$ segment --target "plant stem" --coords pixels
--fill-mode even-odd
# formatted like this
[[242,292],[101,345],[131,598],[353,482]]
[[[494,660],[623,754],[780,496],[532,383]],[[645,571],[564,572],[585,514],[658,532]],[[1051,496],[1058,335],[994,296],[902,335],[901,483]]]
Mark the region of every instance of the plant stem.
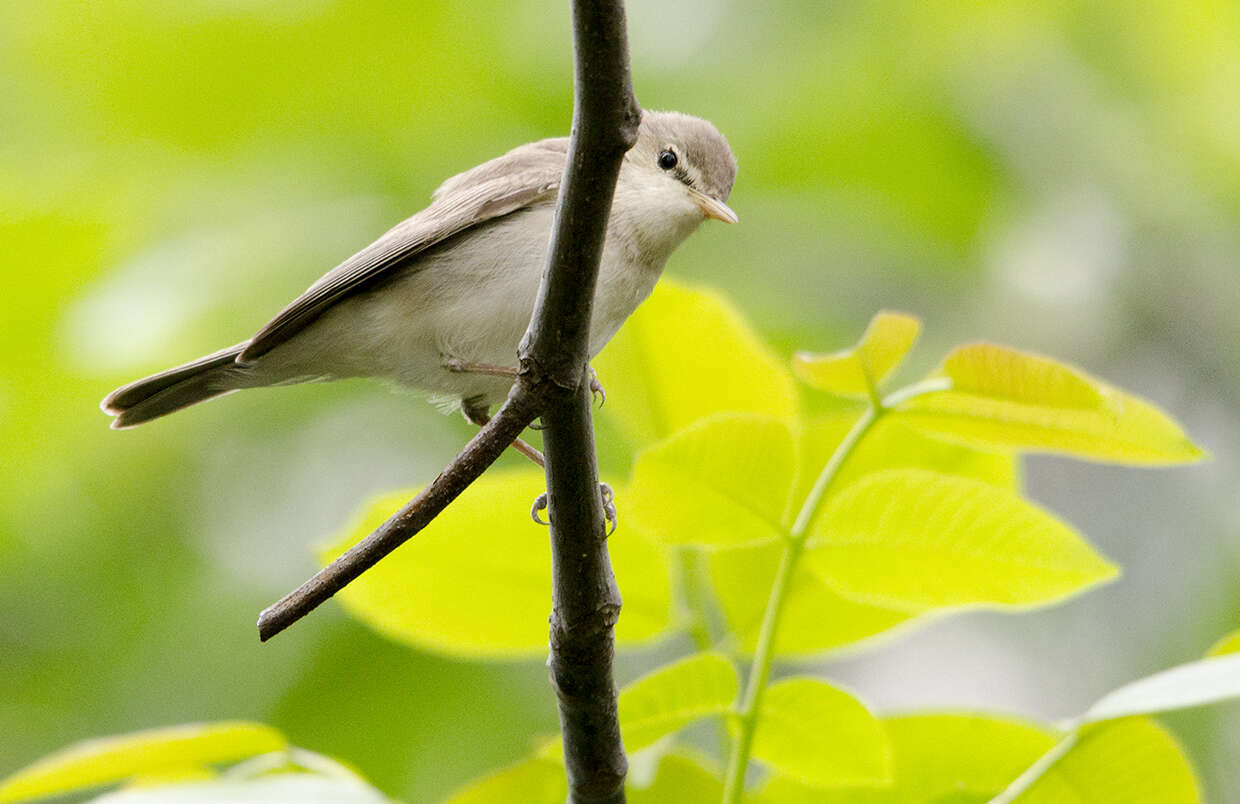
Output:
[[739,731],[731,752],[725,785],[724,804],[739,804],[743,792],[745,775],[760,714],[762,699],[770,674],[776,637],[781,616],[799,560],[803,552],[810,525],[844,464],[865,436],[888,410],[884,405],[872,403],[839,445],[822,471],[802,506],[789,534],[764,615],[741,707],[737,715]]
[[892,409],[918,396],[947,390],[952,386],[947,378],[932,378],[899,390],[882,399],[872,387],[870,405],[841,442],[823,469],[803,504],[788,535],[764,615],[742,702],[736,716],[740,732],[733,744],[725,783],[724,804],[738,804],[743,793],[745,776],[760,715],[762,699],[770,674],[776,638],[783,609],[813,521],[846,462],[873,427]]
[[1078,734],[1074,732],[1068,735],[1057,743],[1006,788],[1002,793],[990,800],[987,804],[1009,804],[1022,794],[1029,788],[1055,764],[1077,744]]
[[739,732],[732,745],[725,785],[724,804],[739,804],[743,792],[745,776],[756,730],[761,703],[770,672],[776,633],[791,580],[804,544],[790,540],[782,555],[763,620],[741,708],[737,716]]

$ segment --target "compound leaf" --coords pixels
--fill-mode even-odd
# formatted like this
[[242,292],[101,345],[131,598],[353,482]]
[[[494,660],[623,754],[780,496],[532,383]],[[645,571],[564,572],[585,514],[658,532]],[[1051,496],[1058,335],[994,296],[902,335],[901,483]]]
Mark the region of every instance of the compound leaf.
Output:
[[866,398],[870,396],[890,373],[896,368],[916,342],[921,329],[920,319],[903,313],[881,311],[872,319],[859,343],[852,348],[835,353],[819,355],[806,352],[798,352],[793,359],[793,370],[799,378],[816,389],[842,396]]
[[887,740],[880,722],[851,694],[816,678],[799,677],[780,680],[767,687],[753,746],[753,755],[768,764],[781,775],[814,787],[837,787],[861,784],[883,784],[890,781],[890,760]]
[[716,547],[770,541],[783,537],[783,525],[797,464],[795,439],[789,426],[780,419],[752,414],[722,414],[697,422],[641,454],[634,468],[631,497],[625,509],[633,524],[659,543]]
[[1178,424],[1151,403],[1106,384],[1073,367],[1045,357],[994,344],[980,343],[958,347],[947,356],[938,373],[951,380],[951,389],[917,396],[897,407],[901,419],[929,432],[987,447],[1063,453],[1086,459],[1148,465],[1184,463],[1199,460],[1205,453],[1191,441]]
[[976,480],[913,469],[884,471],[869,475],[833,498],[812,528],[807,561],[810,569],[847,597],[869,603],[923,611],[931,608],[977,604],[1024,606],[1052,603],[1116,576],[1117,571],[1068,526],[1011,492]]

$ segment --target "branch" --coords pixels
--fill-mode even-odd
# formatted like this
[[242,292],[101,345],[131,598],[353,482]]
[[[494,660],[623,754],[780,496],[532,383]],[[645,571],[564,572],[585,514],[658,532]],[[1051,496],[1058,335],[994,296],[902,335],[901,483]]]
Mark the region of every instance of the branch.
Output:
[[534,419],[545,405],[542,387],[524,388],[518,385],[498,412],[471,440],[430,485],[376,530],[296,589],[263,611],[258,618],[259,639],[265,642],[303,617],[425,527],[491,465]]
[[519,348],[520,372],[508,400],[491,420],[424,491],[368,537],[259,616],[260,639],[267,640],[309,612],[424,527],[482,473],[536,416],[544,418],[553,569],[550,674],[558,696],[571,804],[623,802],[627,763],[620,738],[612,673],[613,629],[622,604],[607,554],[586,374],[592,304],[611,204],[623,156],[636,140],[641,113],[631,87],[623,0],[572,0],[574,35],[574,102],[573,127],[546,266],[531,322]]
[[584,382],[592,304],[609,214],[623,156],[636,141],[641,112],[631,88],[623,0],[573,0],[574,52],[574,105],[573,128],[545,273],[532,321],[520,348],[522,375],[546,376],[557,386],[574,391],[552,402],[543,413],[553,568],[553,606],[548,667],[558,697],[570,804],[623,803],[627,763],[620,735],[612,667],[615,624],[622,604],[608,556],[593,437],[588,383]]

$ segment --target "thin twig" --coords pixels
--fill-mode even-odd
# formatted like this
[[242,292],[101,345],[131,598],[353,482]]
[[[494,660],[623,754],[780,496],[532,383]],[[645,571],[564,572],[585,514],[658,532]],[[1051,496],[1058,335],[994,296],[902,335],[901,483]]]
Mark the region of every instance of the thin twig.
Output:
[[514,389],[502,408],[473,438],[429,486],[376,530],[296,589],[263,611],[258,618],[259,640],[266,641],[306,615],[422,529],[488,468],[532,421],[543,406],[541,388],[532,395],[519,387]]
[[814,484],[789,531],[764,614],[743,697],[736,712],[737,735],[733,743],[725,779],[724,804],[737,804],[743,799],[746,774],[772,664],[781,616],[814,520],[845,465],[860,443],[887,414],[896,407],[917,397],[950,389],[950,381],[933,378],[899,390],[883,398],[874,384],[870,382],[870,405],[836,448]]

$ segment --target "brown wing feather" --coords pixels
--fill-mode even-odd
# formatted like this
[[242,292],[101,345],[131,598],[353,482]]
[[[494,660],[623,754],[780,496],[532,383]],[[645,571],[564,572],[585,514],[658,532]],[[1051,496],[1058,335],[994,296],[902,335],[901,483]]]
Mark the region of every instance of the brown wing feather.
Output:
[[292,338],[338,301],[382,279],[396,269],[405,266],[430,247],[475,225],[507,215],[541,200],[553,199],[558,189],[565,162],[567,138],[557,138],[527,144],[450,179],[435,192],[433,204],[389,230],[383,236],[324,275],[264,326],[236,359],[241,363],[249,362]]

